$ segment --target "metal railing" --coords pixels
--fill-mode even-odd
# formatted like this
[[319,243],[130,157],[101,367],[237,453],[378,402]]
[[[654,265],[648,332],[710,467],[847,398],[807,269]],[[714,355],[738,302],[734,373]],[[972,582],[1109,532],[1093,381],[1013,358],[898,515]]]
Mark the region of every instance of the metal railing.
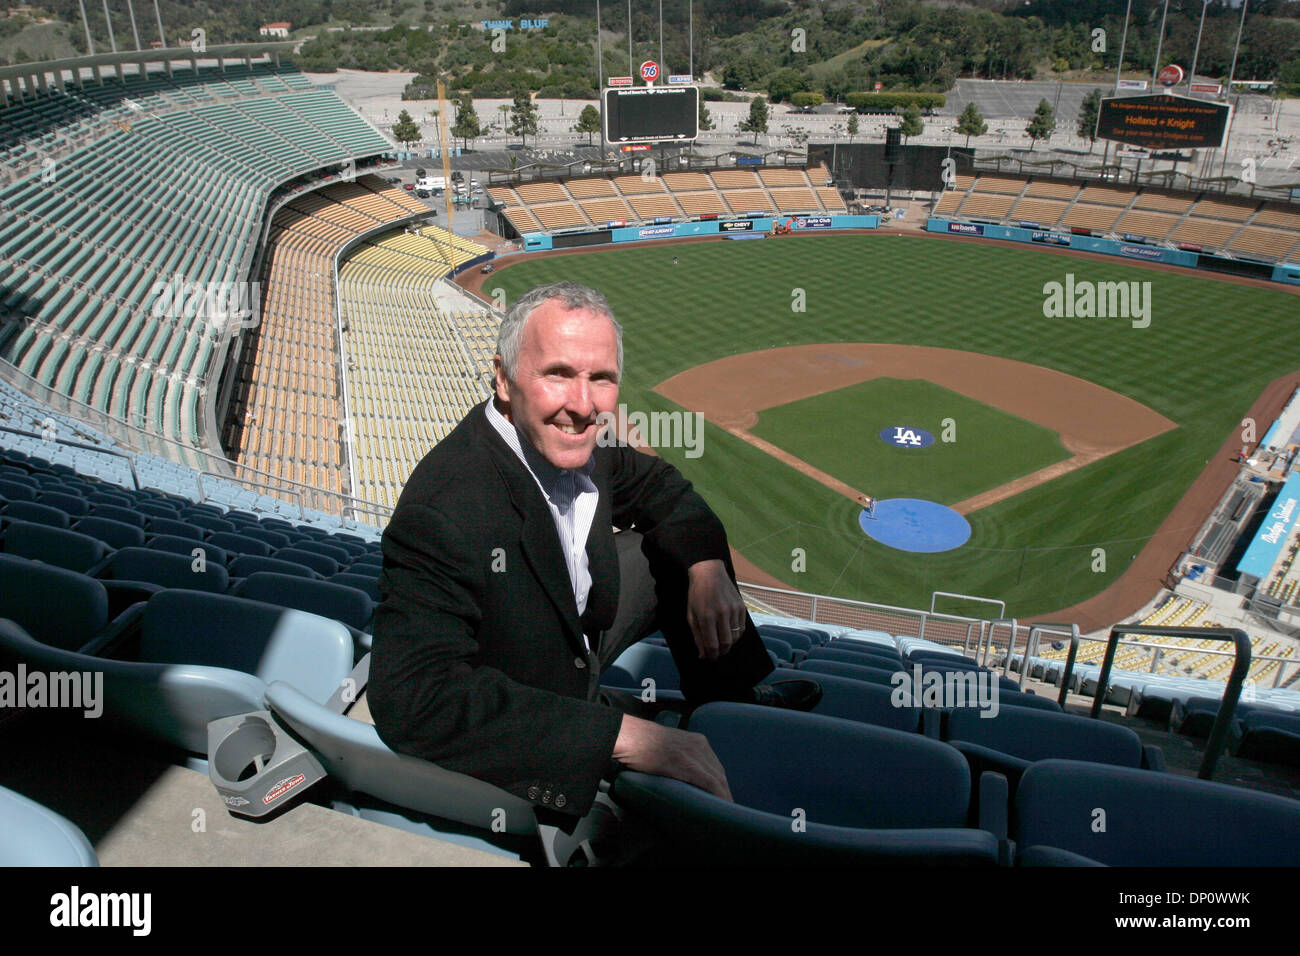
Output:
[[1172,637],[1185,637],[1228,642],[1235,644],[1235,661],[1221,700],[1198,774],[1201,779],[1210,779],[1220,756],[1226,745],[1228,728],[1235,713],[1243,684],[1250,667],[1252,650],[1249,637],[1244,630],[1232,628],[1191,628],[1132,625],[1117,625],[1111,628],[1090,714],[1094,719],[1100,716],[1119,640],[1122,635],[1131,634]]

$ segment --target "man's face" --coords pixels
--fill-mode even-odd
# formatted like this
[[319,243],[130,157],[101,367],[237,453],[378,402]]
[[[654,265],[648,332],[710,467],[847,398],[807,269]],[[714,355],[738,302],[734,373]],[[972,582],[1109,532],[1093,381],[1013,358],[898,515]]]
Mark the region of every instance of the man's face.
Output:
[[602,413],[614,414],[619,392],[616,332],[609,318],[584,309],[567,310],[562,300],[551,299],[534,310],[525,323],[514,383],[507,380],[499,356],[495,360],[497,398],[506,406],[505,413],[544,458],[558,469],[572,469],[584,466],[594,450],[600,429],[596,421]]

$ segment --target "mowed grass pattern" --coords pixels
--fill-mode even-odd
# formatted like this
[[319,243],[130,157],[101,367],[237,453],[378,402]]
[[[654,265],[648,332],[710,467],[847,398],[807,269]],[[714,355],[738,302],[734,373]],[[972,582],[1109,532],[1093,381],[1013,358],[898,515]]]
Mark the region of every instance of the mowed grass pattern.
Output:
[[[938,555],[907,555],[867,540],[857,526],[858,506],[720,429],[708,426],[702,457],[687,460],[679,449],[662,453],[687,474],[725,520],[731,540],[750,560],[802,590],[907,606],[927,606],[935,589],[1003,598],[1016,616],[1046,613],[1091,596],[1112,583],[1147,541],[1225,438],[1238,432],[1242,416],[1267,382],[1295,368],[1295,317],[1300,300],[1287,292],[1161,272],[1113,261],[924,236],[860,235],[714,242],[617,249],[521,262],[494,275],[486,290],[501,286],[511,300],[533,285],[570,278],[604,290],[625,329],[626,365],[622,398],[633,410],[676,409],[651,390],[655,384],[688,368],[729,355],[803,343],[874,342],[925,345],[1003,356],[1076,375],[1136,399],[1178,423],[1181,427],[971,515],[972,538],[962,549]],[[1043,316],[1044,283],[1063,280],[1068,271],[1081,281],[1151,281],[1152,320],[1149,328],[1135,329],[1124,319],[1050,319]],[[806,549],[806,571],[792,572],[794,548]],[[1178,529],[1179,544],[1196,529]]]
[[[1071,456],[1056,432],[925,380],[879,378],[762,411],[752,432],[836,478],[877,498],[912,497],[953,504]],[[934,441],[926,447],[902,447],[882,440],[880,432],[901,427],[923,428]]]

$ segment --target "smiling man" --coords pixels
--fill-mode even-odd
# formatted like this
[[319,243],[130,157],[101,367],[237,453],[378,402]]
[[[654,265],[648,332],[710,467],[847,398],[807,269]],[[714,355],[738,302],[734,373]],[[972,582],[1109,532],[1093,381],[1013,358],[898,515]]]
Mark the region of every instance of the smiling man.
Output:
[[589,811],[601,779],[624,767],[681,779],[729,800],[725,772],[703,736],[655,724],[636,696],[601,692],[598,675],[629,645],[659,627],[669,641],[688,703],[727,699],[808,710],[821,696],[811,680],[756,686],[773,668],[734,583],[725,533],[717,518],[676,469],[660,459],[600,439],[599,419],[606,420],[616,407],[622,370],[622,337],[603,294],[571,282],[530,291],[509,310],[500,329],[493,399],[479,406],[415,468],[384,535],[383,600],[375,614],[369,702],[380,737],[392,748],[477,777],[537,804],[579,816]]

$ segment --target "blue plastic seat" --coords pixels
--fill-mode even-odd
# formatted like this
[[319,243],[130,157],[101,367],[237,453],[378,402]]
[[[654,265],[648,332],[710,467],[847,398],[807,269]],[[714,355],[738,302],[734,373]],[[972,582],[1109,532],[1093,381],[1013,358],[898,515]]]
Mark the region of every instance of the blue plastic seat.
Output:
[[149,539],[145,547],[151,550],[163,551],[168,553],[185,555],[194,558],[201,555],[204,561],[225,566],[228,562],[228,555],[224,549],[209,542],[200,542],[187,538],[170,535],[157,535]]
[[650,862],[753,866],[868,864],[996,865],[999,858],[998,840],[991,831],[966,828],[970,802],[970,774],[964,759],[950,747],[919,735],[822,716],[739,704],[713,703],[696,709],[687,729],[704,734],[725,769],[734,804],[674,779],[626,771],[616,776],[611,795],[627,812],[657,832],[661,857]]
[[145,548],[123,548],[109,556],[94,572],[96,577],[110,580],[144,582],[167,588],[176,588],[221,593],[228,589],[229,576],[225,567],[214,562],[205,562],[200,568],[196,568],[195,559],[187,554],[177,554]]
[[323,577],[310,567],[294,562],[271,557],[264,557],[248,554],[241,554],[230,560],[229,569],[231,577],[242,578],[261,571],[267,571],[319,580]]
[[244,579],[233,591],[236,595],[277,605],[307,611],[337,620],[349,626],[363,631],[368,630],[373,617],[374,601],[363,591],[330,581],[305,580],[300,577],[269,572],[258,572]]
[[1202,780],[1119,767],[1068,760],[1046,760],[1032,766],[1021,780],[1015,802],[1017,862],[1021,866],[1100,863],[1113,866],[1158,867],[1268,866],[1293,867],[1300,858],[1300,801]]
[[89,505],[85,498],[79,495],[66,493],[60,491],[44,490],[37,498],[38,503],[45,504],[59,509],[74,518],[86,515],[89,511]]
[[342,584],[365,592],[377,603],[382,600],[382,595],[379,589],[377,575],[359,574],[345,571],[329,577],[330,582]]
[[312,569],[324,577],[329,577],[341,570],[337,561],[331,558],[295,547],[277,550],[273,556],[278,560],[288,561],[299,564]]
[[41,670],[103,673],[103,716],[108,720],[198,754],[207,752],[207,722],[263,709],[266,684],[283,680],[317,703],[328,702],[352,671],[354,657],[353,638],[342,624],[308,613],[230,596],[175,589],[155,594],[140,611],[138,628],[115,635],[117,639],[99,651],[116,655],[133,643],[138,649],[129,660],[64,651],[39,642],[12,624],[0,631],[0,654]]
[[110,607],[107,591],[101,582],[82,574],[15,556],[0,554],[0,579],[5,583],[0,589],[0,618],[12,620],[42,643],[69,650],[79,649],[97,637],[110,623]]
[[139,547],[144,545],[146,537],[143,528],[95,515],[89,515],[78,520],[73,526],[73,530],[98,539],[114,549],[126,547]]
[[212,534],[208,539],[208,543],[222,548],[228,552],[236,554],[248,554],[262,556],[269,556],[273,550],[267,542],[235,532],[223,532],[219,531]]
[[799,666],[799,670],[816,674],[827,674],[887,686],[898,686],[894,676],[898,671],[875,667],[862,666],[841,662],[837,660],[806,659]]
[[60,815],[14,791],[0,786],[0,867],[96,867],[98,860],[92,846],[78,827]]
[[91,506],[90,515],[102,517],[139,527],[144,529],[147,517],[132,508],[120,507],[113,505],[96,503]]
[[1035,762],[1053,758],[1085,761],[1135,768],[1164,769],[1163,753],[1157,747],[1144,745],[1135,732],[1126,727],[1076,715],[1009,707],[990,717],[975,706],[955,707],[944,713],[942,737],[963,753],[970,762],[974,773],[990,769],[1006,776],[1013,796],[1021,777]]
[[3,549],[5,553],[43,562],[61,568],[84,573],[101,561],[109,551],[108,546],[98,539],[75,531],[28,522],[15,520],[8,523],[3,534]]
[[629,646],[601,675],[601,684],[612,687],[639,690],[643,688],[642,679],[653,679],[656,690],[680,691],[680,676],[670,650],[665,646],[652,645],[643,641]]
[[297,549],[326,556],[334,560],[341,568],[348,565],[353,559],[353,555],[347,550],[326,541],[304,541],[294,545]]
[[200,542],[204,541],[206,536],[201,528],[191,523],[174,519],[155,516],[148,516],[145,527],[147,535],[151,536],[160,535],[170,535],[194,540]]
[[36,523],[64,529],[70,529],[71,521],[68,513],[58,508],[31,501],[11,500],[0,513],[6,519],[14,519]]

